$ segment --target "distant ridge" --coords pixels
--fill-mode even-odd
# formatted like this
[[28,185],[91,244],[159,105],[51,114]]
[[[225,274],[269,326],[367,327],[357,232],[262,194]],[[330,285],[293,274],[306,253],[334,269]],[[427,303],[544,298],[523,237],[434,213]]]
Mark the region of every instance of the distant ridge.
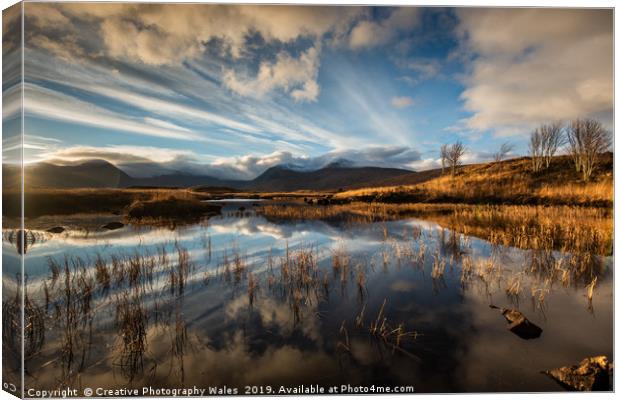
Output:
[[[237,190],[268,191],[325,190],[333,190],[382,185],[417,173],[407,170],[394,168],[370,167],[354,167],[350,160],[337,160],[321,168],[314,170],[306,170],[294,165],[279,165],[269,168],[253,180],[232,180],[220,179],[213,176],[176,172],[149,177],[135,177],[131,176],[118,167],[105,160],[94,159],[71,165],[59,165],[48,163],[31,164],[25,167],[25,176],[27,188],[117,188],[160,187],[181,188],[197,186],[225,187]],[[6,164],[3,167],[3,178],[7,183],[19,179],[17,167]]]
[[297,171],[279,166],[271,167],[262,174],[247,184],[244,188],[259,191],[284,191],[307,190],[334,190],[366,186],[372,186],[388,179],[411,174],[411,171],[401,169],[373,167],[343,167],[341,163],[337,162],[320,169],[311,171]]

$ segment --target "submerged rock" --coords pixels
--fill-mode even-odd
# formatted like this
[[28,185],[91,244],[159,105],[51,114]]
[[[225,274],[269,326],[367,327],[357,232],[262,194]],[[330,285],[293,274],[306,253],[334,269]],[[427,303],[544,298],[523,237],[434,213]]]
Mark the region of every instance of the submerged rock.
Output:
[[606,356],[587,357],[581,361],[579,365],[567,366],[542,372],[548,375],[560,383],[561,385],[570,390],[583,391],[608,391],[612,390],[613,369],[613,363],[609,362]]
[[502,314],[509,323],[508,328],[509,330],[521,338],[527,340],[541,337],[542,329],[527,319],[520,311],[513,309],[506,309],[491,305],[489,306],[492,308],[501,310]]
[[112,221],[114,222],[110,222],[102,226],[102,229],[113,230],[119,229],[125,226],[124,225],[124,224],[120,222],[116,221]]
[[55,227],[54,227],[47,229],[47,232],[52,233],[61,233],[65,231],[65,228],[61,226],[57,226]]

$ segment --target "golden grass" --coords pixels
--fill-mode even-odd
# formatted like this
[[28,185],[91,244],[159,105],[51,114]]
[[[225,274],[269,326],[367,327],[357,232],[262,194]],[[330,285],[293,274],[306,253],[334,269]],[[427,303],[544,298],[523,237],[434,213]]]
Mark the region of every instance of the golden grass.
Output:
[[613,166],[610,155],[605,155],[603,164],[598,170],[592,181],[586,183],[581,181],[567,157],[556,157],[548,170],[536,175],[529,170],[529,159],[525,158],[496,163],[463,166],[455,178],[445,175],[414,185],[378,187],[358,189],[341,192],[334,195],[334,199],[344,201],[359,200],[401,203],[406,202],[422,202],[431,203],[450,202],[454,203],[527,204],[537,204],[611,206],[613,199]]
[[573,207],[569,206],[471,206],[469,207],[457,207],[449,219],[444,220],[451,228],[465,234],[481,237],[497,244],[522,248],[539,249],[556,249],[568,252],[580,252],[598,254],[611,254],[613,239],[613,223],[610,210],[598,208]]
[[613,234],[613,227],[611,210],[605,208],[570,206],[515,206],[448,204],[405,204],[359,203],[344,205],[324,206],[320,207],[304,205],[269,205],[259,208],[259,212],[269,218],[290,219],[336,220],[352,223],[368,223],[410,217],[429,219],[463,234],[476,236],[497,244],[522,248],[545,249],[554,249],[572,252],[588,252],[596,254],[611,254]]
[[192,198],[181,198],[172,196],[158,198],[156,197],[147,201],[139,200],[134,201],[126,210],[127,218],[132,221],[156,221],[161,219],[165,221],[171,220],[178,221],[194,220],[204,215],[213,215],[219,213],[220,206],[211,204]]
[[303,204],[269,204],[255,208],[260,213],[270,218],[279,219],[329,220],[345,220],[351,222],[375,222],[414,216],[422,216],[438,214],[447,214],[451,213],[455,206],[451,204],[397,204],[356,202],[350,204],[323,206],[314,206]]

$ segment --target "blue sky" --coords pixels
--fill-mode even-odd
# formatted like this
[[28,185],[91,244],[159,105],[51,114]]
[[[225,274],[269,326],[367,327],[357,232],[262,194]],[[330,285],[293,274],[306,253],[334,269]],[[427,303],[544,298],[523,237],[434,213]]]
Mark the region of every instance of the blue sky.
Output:
[[[175,170],[249,180],[275,164],[287,163],[302,168],[318,168],[341,157],[357,164],[418,169],[437,168],[439,145],[460,140],[467,144],[466,162],[486,161],[505,140],[514,144],[513,156],[526,154],[528,133],[537,123],[588,116],[599,118],[611,128],[612,107],[612,15],[610,10],[386,8],[348,7],[166,5],[26,3],[25,125],[27,162],[71,163],[93,158],[106,159],[134,175],[149,175]],[[4,86],[5,103],[19,92]]]

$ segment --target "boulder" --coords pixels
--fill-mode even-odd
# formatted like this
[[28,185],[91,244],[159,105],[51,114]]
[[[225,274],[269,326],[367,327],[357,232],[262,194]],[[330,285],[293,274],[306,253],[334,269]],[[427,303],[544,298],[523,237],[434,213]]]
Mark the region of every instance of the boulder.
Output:
[[541,372],[553,378],[564,387],[569,390],[582,391],[612,391],[613,367],[613,363],[610,363],[606,356],[587,357],[581,361],[579,365],[567,366]]
[[125,226],[124,225],[124,224],[120,222],[116,221],[112,221],[114,222],[110,222],[102,226],[102,229],[113,230],[119,229]]
[[61,233],[65,231],[65,228],[61,226],[57,226],[55,227],[54,227],[47,229],[47,232],[56,234]]
[[541,337],[542,329],[527,319],[520,311],[513,309],[504,309],[490,304],[490,308],[499,309],[509,324],[508,329],[521,338],[527,340]]

